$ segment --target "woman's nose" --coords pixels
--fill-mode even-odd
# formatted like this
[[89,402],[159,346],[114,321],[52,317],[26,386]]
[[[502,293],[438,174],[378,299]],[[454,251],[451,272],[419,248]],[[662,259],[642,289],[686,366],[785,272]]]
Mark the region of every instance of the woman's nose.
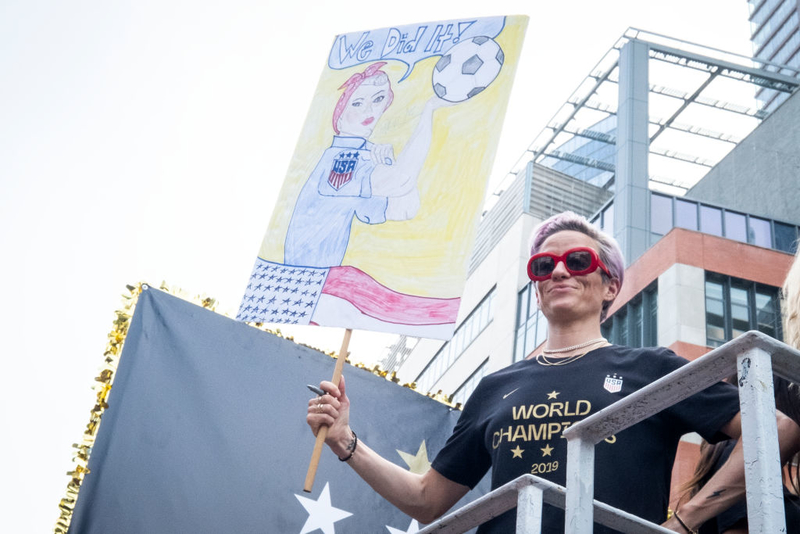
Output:
[[565,262],[562,260],[557,262],[554,268],[551,276],[554,277],[562,278],[570,275],[569,271],[566,269]]

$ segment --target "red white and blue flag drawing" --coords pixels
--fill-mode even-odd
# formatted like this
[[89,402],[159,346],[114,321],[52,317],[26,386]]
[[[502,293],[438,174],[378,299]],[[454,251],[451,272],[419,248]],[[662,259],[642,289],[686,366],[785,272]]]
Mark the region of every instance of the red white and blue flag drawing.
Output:
[[441,337],[447,335],[453,329],[453,319],[457,313],[460,299],[437,299],[399,293],[380,284],[367,274],[351,265],[327,268],[295,267],[259,259],[253,271],[236,319],[247,322],[266,322],[282,324],[339,326],[348,327],[353,323],[365,325],[371,330]]

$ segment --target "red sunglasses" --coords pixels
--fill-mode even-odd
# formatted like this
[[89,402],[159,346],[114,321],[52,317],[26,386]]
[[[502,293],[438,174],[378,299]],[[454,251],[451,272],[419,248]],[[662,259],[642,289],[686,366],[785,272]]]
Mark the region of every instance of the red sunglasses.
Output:
[[600,268],[609,278],[613,278],[608,269],[599,257],[595,250],[587,247],[577,247],[566,251],[560,256],[545,252],[538,253],[531,257],[527,266],[528,277],[533,281],[541,281],[549,279],[559,262],[563,262],[567,271],[573,276],[587,275]]

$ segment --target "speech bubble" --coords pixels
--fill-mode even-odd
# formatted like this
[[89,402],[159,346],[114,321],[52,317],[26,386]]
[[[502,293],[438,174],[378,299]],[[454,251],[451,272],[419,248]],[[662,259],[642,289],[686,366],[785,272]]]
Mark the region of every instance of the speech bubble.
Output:
[[418,62],[430,57],[443,55],[453,46],[465,39],[478,36],[498,37],[505,25],[505,16],[442,21],[414,24],[338,35],[335,39],[329,55],[328,66],[332,69],[339,70],[374,61],[396,60],[405,64],[407,68],[398,83],[406,79]]

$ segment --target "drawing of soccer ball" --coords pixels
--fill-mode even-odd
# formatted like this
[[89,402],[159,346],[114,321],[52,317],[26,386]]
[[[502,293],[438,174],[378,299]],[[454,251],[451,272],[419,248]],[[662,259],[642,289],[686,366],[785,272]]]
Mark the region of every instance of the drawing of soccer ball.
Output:
[[439,97],[450,102],[461,102],[473,97],[487,88],[495,79],[501,70],[504,60],[504,53],[498,43],[489,37],[483,36],[477,36],[460,42],[448,50],[438,61],[434,67],[432,78],[433,90]]

